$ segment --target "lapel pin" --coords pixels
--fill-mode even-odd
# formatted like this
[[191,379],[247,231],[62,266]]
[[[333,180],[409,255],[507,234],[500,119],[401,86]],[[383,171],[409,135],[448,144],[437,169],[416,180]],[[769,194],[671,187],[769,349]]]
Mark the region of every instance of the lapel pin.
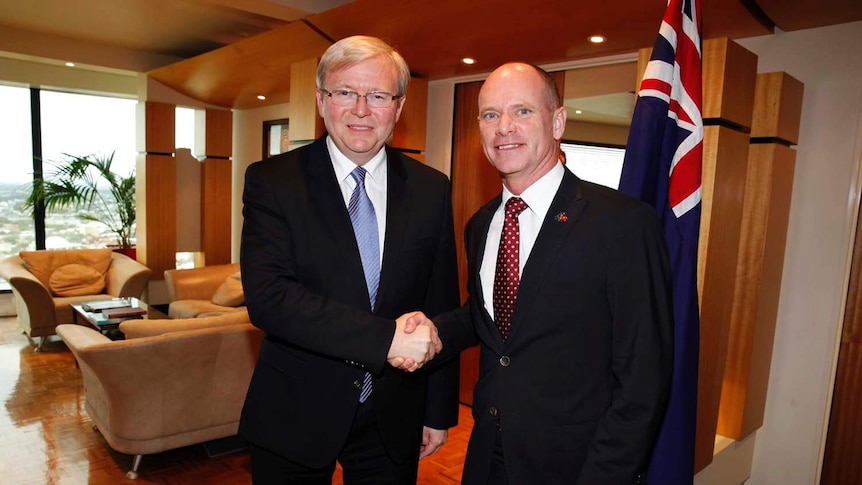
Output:
[[557,222],[564,223],[568,221],[567,214],[564,212],[560,212],[554,216],[555,221]]

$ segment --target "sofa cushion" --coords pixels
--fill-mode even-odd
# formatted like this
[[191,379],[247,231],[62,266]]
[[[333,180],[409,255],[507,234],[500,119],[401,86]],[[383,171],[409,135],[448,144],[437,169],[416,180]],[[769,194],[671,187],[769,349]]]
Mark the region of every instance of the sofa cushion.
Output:
[[212,298],[212,303],[219,306],[236,307],[243,305],[245,301],[240,272],[236,272],[226,278],[224,282],[217,288]]
[[71,263],[59,267],[50,275],[48,288],[54,295],[63,297],[98,294],[103,292],[105,288],[105,274],[92,267],[77,263]]
[[111,263],[112,252],[110,248],[94,249],[52,250],[22,251],[18,254],[22,259],[27,270],[31,272],[44,286],[50,288],[50,278],[57,268],[70,264],[79,264],[91,267],[102,274],[106,273]]

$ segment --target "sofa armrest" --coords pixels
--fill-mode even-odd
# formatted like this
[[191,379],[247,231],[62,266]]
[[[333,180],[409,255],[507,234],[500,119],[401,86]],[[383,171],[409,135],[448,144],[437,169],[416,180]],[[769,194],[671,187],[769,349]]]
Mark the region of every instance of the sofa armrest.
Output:
[[180,300],[211,300],[215,292],[230,275],[240,271],[239,263],[233,263],[200,267],[199,268],[166,270],[164,274],[169,302]]
[[29,329],[29,322],[55,322],[55,311],[53,298],[49,289],[45,286],[31,273],[24,267],[23,260],[17,256],[11,256],[0,261],[0,276],[8,281],[16,297],[16,304],[22,325]]
[[62,324],[57,326],[57,332],[70,349],[74,349],[73,352],[87,350],[97,346],[113,342],[107,337],[89,326],[70,324]]
[[121,322],[119,328],[127,339],[134,339],[181,331],[250,323],[248,312],[244,310],[216,316],[196,318],[168,319],[151,320],[147,319],[132,319]]
[[152,274],[150,269],[137,261],[119,253],[113,253],[111,265],[106,275],[106,292],[111,295],[119,297],[131,297],[140,298]]

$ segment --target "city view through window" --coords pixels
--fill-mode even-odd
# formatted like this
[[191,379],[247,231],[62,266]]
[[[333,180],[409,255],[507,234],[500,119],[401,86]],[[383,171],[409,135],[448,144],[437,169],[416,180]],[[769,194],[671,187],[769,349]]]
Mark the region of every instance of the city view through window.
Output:
[[[137,100],[40,90],[43,173],[51,173],[54,163],[64,160],[65,155],[80,156],[113,156],[112,171],[123,177],[134,172],[136,160],[135,133],[135,112]],[[0,146],[5,147],[0,162],[0,257],[16,254],[20,251],[35,249],[34,219],[23,208],[23,203],[31,190],[34,170],[33,165],[30,104],[30,89],[0,85]],[[116,236],[100,223],[81,219],[77,209],[46,213],[46,248],[51,249],[86,247],[104,247],[116,244]],[[193,147],[194,135],[194,110],[177,108],[177,146]],[[107,193],[103,193],[111,211],[116,208]]]

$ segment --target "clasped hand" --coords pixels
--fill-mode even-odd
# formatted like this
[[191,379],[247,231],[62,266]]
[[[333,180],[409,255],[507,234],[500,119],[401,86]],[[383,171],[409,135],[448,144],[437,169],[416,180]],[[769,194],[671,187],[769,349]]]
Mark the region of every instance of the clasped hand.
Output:
[[396,329],[387,358],[387,362],[394,367],[410,372],[414,372],[436,356],[442,349],[442,344],[435,325],[423,312],[412,312],[403,315],[396,320]]

